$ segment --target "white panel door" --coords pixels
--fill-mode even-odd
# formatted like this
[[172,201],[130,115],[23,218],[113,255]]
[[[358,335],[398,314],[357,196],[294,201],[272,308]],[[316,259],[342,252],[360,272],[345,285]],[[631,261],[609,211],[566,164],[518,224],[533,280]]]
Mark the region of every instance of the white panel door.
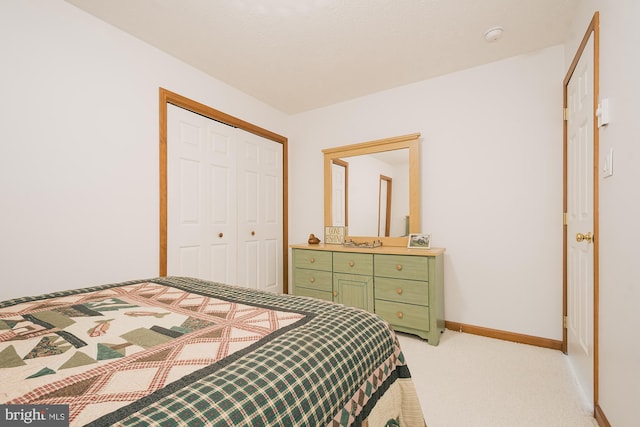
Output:
[[567,334],[569,359],[588,402],[592,404],[594,399],[594,246],[589,237],[594,231],[594,138],[593,131],[594,79],[593,34],[584,50],[567,87],[568,105],[567,130],[567,197],[568,201],[567,216]]
[[238,245],[238,282],[245,287],[281,293],[283,288],[283,261],[282,257],[283,247],[283,200],[282,145],[246,132],[239,130],[238,151]]
[[168,201],[167,274],[194,277],[231,284],[236,283],[237,228],[236,223],[236,177],[235,170],[236,158],[234,140],[236,129],[173,105],[167,105]]

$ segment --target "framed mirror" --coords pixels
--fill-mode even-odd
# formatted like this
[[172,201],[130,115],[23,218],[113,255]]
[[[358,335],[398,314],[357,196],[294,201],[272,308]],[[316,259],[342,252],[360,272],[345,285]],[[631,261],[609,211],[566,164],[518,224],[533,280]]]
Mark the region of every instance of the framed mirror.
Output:
[[348,238],[358,242],[371,242],[379,239],[385,246],[406,246],[408,233],[421,233],[419,212],[420,202],[419,140],[420,133],[412,134],[321,150],[324,154],[324,218],[325,226],[347,226]]

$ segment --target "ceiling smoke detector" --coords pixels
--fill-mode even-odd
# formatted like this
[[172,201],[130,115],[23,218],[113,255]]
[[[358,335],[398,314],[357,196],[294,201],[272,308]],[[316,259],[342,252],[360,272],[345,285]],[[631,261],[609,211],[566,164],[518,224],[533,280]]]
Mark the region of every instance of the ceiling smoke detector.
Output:
[[487,42],[492,42],[496,41],[501,38],[504,30],[502,27],[494,27],[489,29],[484,33],[484,37]]

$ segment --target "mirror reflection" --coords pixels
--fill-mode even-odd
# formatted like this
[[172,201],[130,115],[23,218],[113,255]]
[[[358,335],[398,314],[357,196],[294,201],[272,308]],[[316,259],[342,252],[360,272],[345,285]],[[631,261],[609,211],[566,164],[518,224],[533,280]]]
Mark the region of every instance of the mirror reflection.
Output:
[[410,205],[409,200],[409,148],[372,154],[347,157],[334,160],[332,167],[332,208],[333,225],[347,225],[349,235],[364,236],[397,237],[406,235]]
[[378,223],[378,237],[390,237],[391,217],[392,187],[393,179],[380,174]]
[[333,159],[332,162],[331,179],[333,184],[332,187],[332,210],[333,226],[348,226],[348,169],[349,163],[339,159]]

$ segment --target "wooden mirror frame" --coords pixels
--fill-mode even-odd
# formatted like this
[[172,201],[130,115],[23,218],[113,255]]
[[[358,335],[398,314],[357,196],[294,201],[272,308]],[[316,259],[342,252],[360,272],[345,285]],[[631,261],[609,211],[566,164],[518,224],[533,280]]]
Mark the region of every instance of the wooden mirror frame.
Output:
[[[323,149],[324,157],[324,226],[332,226],[332,181],[331,167],[333,160],[349,157],[402,149],[409,149],[409,233],[420,233],[420,172],[419,168],[420,162],[419,143],[420,133],[401,136],[377,140],[333,148]],[[348,236],[346,237],[357,242],[380,240],[384,246],[406,246],[408,237]]]

